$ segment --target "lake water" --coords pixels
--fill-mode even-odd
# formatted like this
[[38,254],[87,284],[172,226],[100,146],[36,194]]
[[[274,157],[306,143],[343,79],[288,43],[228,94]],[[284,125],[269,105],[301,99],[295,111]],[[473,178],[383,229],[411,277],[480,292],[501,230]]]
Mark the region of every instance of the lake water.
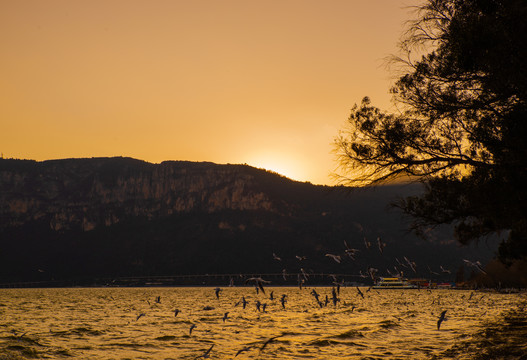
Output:
[[[361,288],[364,299],[355,287],[341,288],[337,305],[332,304],[332,288],[265,288],[266,292],[257,294],[254,288],[223,288],[217,300],[214,288],[74,288],[52,289],[0,289],[0,359],[194,359],[213,347],[208,355],[212,359],[457,359],[527,358],[527,325],[525,313],[527,294],[508,294],[462,290],[378,290]],[[315,289],[323,303],[327,294],[330,302],[321,308],[311,292]],[[438,317],[443,310],[447,310],[445,321],[437,328]],[[246,308],[236,304],[243,296],[248,302]],[[265,311],[257,310],[256,301],[266,305]],[[286,295],[285,309],[280,302],[281,296]],[[275,300],[269,300],[272,291]],[[175,308],[180,311],[175,317]]]

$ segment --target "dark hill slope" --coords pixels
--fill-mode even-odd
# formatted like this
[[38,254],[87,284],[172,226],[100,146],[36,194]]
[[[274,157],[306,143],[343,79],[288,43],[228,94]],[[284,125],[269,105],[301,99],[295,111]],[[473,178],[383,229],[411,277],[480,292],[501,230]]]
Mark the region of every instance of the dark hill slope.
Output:
[[[458,248],[449,231],[435,232],[430,241],[423,241],[405,231],[405,224],[398,211],[387,211],[388,205],[396,196],[404,196],[420,191],[418,186],[389,186],[351,191],[341,187],[318,186],[293,181],[276,174],[244,165],[223,165],[177,161],[153,164],[129,158],[58,159],[42,162],[0,159],[0,282],[132,276],[220,273],[280,273],[284,269],[291,273],[299,272],[301,267],[308,272],[363,273],[371,266],[386,274],[405,256],[418,264],[418,273],[406,275],[433,276],[428,268],[439,271],[439,265],[450,268],[454,274],[464,258],[487,260],[492,254],[486,246],[478,249]],[[343,256],[341,264],[324,255],[328,253],[344,255],[344,240],[351,247],[359,249],[355,260]],[[377,248],[377,237],[387,244],[382,254]],[[297,261],[296,255],[308,256],[306,261]],[[283,261],[273,260],[274,251]],[[365,240],[372,243],[372,248],[366,249]]]

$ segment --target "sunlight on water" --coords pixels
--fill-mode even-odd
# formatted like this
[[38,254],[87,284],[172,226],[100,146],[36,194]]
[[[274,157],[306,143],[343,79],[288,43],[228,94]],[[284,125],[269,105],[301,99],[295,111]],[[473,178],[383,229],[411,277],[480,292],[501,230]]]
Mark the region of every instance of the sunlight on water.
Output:
[[[84,288],[62,289],[0,289],[0,359],[48,358],[101,359],[193,359],[204,354],[214,344],[208,356],[213,359],[380,359],[474,358],[468,351],[482,345],[476,342],[478,336],[489,332],[489,324],[500,324],[506,316],[515,311],[522,314],[527,298],[526,294],[508,294],[477,292],[461,290],[370,290],[362,288],[364,299],[354,287],[340,288],[340,300],[335,307],[331,300],[331,288],[267,288],[265,294],[257,294],[253,288],[223,288],[217,300],[214,288]],[[527,336],[525,318],[515,321],[519,332]],[[313,289],[318,293],[324,306],[326,295],[330,301],[326,306],[320,307],[312,293]],[[446,319],[437,330],[439,314],[447,309]],[[265,312],[257,310],[256,301],[265,304]],[[243,295],[248,302],[245,310],[240,302]],[[279,300],[286,294],[285,309]],[[275,299],[270,300],[271,291]]]

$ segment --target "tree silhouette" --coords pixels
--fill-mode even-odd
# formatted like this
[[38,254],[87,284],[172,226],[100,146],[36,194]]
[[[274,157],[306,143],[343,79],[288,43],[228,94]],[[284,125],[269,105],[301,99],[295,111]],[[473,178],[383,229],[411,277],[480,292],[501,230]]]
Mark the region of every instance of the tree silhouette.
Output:
[[499,248],[502,260],[517,258],[527,255],[527,195],[525,189],[527,182],[527,60],[527,2],[520,0],[429,0],[417,10],[417,19],[409,24],[407,33],[401,44],[403,56],[394,59],[394,63],[402,65],[405,70],[391,90],[398,111],[389,113],[373,106],[367,97],[353,107],[346,128],[340,132],[335,141],[342,182],[349,185],[375,185],[405,176],[424,183],[427,187],[423,196],[406,198],[395,204],[413,217],[413,229],[419,231],[427,227],[448,223],[454,223],[458,240],[464,243],[501,230],[510,230],[508,240]]

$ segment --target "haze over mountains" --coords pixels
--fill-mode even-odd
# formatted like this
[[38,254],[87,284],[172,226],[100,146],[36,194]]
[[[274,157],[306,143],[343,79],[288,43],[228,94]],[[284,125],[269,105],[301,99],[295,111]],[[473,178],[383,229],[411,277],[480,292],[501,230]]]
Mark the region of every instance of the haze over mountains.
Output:
[[[452,237],[450,229],[431,231],[426,241],[406,231],[406,221],[397,210],[388,211],[388,204],[397,197],[418,193],[419,185],[396,185],[356,190],[339,187],[320,186],[293,181],[277,174],[245,165],[224,165],[179,161],[171,161],[155,164],[129,158],[111,158],[71,159],[43,161],[0,159],[0,282],[66,280],[71,279],[90,283],[91,279],[192,274],[280,273],[285,269],[289,273],[298,273],[302,267],[307,273],[365,274],[369,266],[378,269],[380,275],[386,275],[396,267],[408,276],[453,280],[464,259],[487,261],[492,257],[495,244],[481,244],[477,247],[460,247]],[[401,266],[404,256],[417,264],[416,272]],[[344,242],[358,250],[354,260],[346,256]],[[377,245],[378,236],[386,245],[381,253]],[[326,254],[341,255],[340,264]],[[450,270],[452,274],[440,273],[440,266]],[[299,261],[297,255],[308,259]]]

